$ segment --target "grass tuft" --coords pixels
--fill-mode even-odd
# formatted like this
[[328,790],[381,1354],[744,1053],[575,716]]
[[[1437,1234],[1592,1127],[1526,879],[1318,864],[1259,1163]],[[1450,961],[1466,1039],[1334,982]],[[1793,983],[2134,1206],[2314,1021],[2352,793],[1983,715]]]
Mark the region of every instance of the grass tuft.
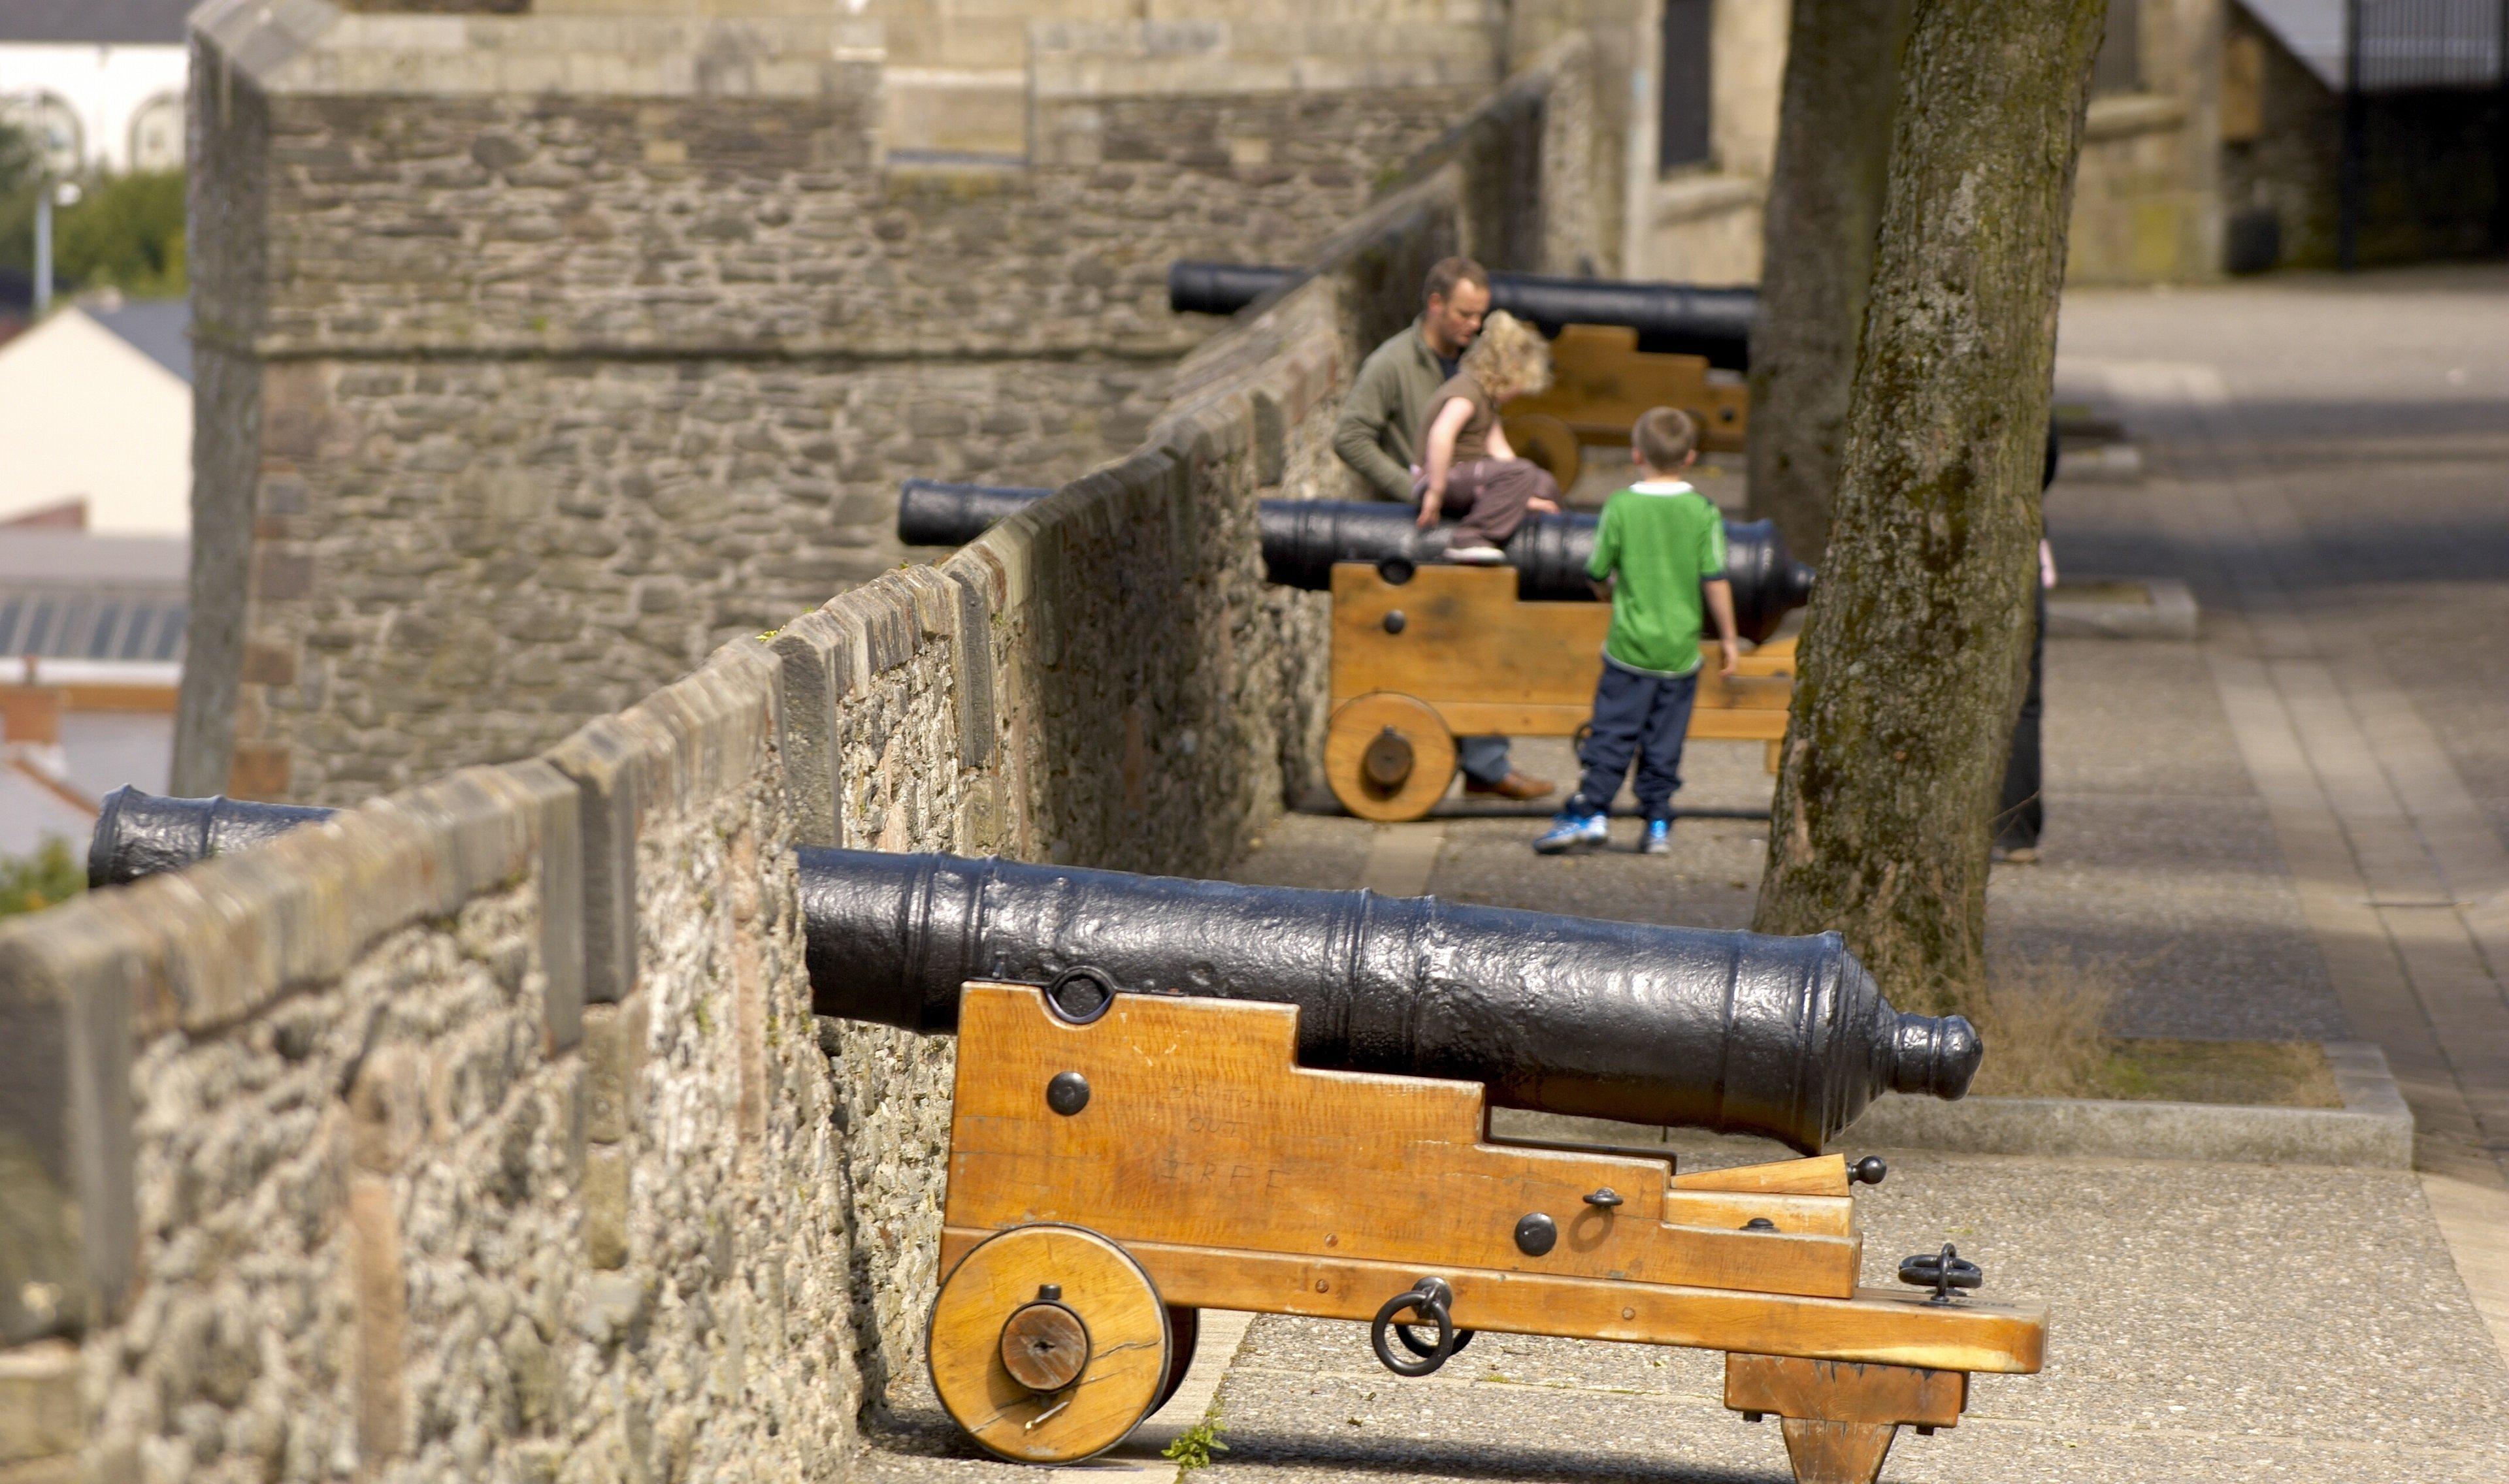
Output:
[[1971,1090],[1974,1094],[2034,1097],[2096,1096],[2116,1048],[2104,1025],[2118,996],[2117,975],[2111,965],[2087,964],[2070,952],[2033,963],[2012,965],[1993,976],[1985,1002],[1975,1019],[1988,1052]]
[[1228,1451],[1228,1446],[1220,1438],[1220,1412],[1217,1401],[1203,1420],[1181,1433],[1162,1450],[1162,1456],[1178,1464],[1181,1474],[1209,1466],[1217,1454]]

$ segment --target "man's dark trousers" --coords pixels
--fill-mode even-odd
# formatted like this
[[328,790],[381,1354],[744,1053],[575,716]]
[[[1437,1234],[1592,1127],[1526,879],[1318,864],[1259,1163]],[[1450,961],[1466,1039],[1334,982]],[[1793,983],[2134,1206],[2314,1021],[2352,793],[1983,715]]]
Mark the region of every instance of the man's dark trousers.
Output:
[[2045,589],[2033,583],[2036,594],[2035,626],[2026,691],[2011,739],[1995,828],[1995,845],[2006,849],[2037,849],[2043,825],[2043,804],[2041,797],[2041,688],[2046,612]]
[[1607,813],[1635,757],[1637,768],[1633,789],[1646,819],[1671,819],[1670,798],[1679,786],[1679,763],[1698,686],[1698,672],[1674,678],[1626,669],[1606,658],[1595,695],[1590,734],[1579,754],[1585,768],[1571,810],[1591,814]]

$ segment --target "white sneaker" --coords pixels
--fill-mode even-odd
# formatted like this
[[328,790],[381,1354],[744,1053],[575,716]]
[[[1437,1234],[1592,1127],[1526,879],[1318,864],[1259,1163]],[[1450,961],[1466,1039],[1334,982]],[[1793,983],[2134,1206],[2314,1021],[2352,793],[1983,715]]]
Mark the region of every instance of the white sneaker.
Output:
[[1497,565],[1506,563],[1506,554],[1500,548],[1485,544],[1473,544],[1460,546],[1449,546],[1444,555],[1450,563],[1470,565]]

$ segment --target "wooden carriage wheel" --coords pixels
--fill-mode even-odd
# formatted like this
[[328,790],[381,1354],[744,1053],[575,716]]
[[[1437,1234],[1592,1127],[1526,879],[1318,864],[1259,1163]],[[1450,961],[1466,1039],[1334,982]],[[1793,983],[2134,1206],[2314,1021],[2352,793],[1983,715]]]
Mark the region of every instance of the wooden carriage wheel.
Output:
[[1152,1408],[1153,1415],[1174,1396],[1186,1378],[1196,1354],[1199,1335],[1199,1309],[1187,1307],[1169,1306],[1166,1311],[1170,1331],[1172,1353],[1168,1372]]
[[1120,1443],[1154,1408],[1170,1382],[1172,1346],[1170,1317],[1149,1276],[1112,1241],[1083,1228],[1038,1223],[998,1232],[970,1250],[940,1285],[927,1332],[928,1362],[935,1390],[952,1418],[988,1451],[1012,1462],[1068,1465]]
[[1346,701],[1332,715],[1326,743],[1325,761],[1328,783],[1335,798],[1355,816],[1376,822],[1419,820],[1448,791],[1458,761],[1455,740],[1434,709],[1414,697],[1392,691],[1373,691]]
[[1502,418],[1504,435],[1517,454],[1550,472],[1564,494],[1576,483],[1582,468],[1582,450],[1577,436],[1566,422],[1548,413],[1517,413]]

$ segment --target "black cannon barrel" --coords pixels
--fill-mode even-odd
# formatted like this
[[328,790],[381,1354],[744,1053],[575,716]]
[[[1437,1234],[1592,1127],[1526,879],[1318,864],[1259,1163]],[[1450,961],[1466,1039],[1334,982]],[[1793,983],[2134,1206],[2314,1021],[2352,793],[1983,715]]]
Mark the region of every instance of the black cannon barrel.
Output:
[[1191,260],[1174,260],[1167,275],[1170,310],[1180,314],[1232,315],[1260,298],[1294,281],[1303,270],[1278,266],[1250,265]]
[[[1713,287],[1666,282],[1578,278],[1509,273],[1491,274],[1492,305],[1532,322],[1553,336],[1569,323],[1622,325],[1637,329],[1640,351],[1700,355],[1721,369],[1747,370],[1749,332],[1757,308],[1757,292],[1750,287]],[[1169,302],[1174,312],[1230,315],[1299,277],[1300,269],[1177,260],[1169,270]]]
[[[1260,887],[966,858],[809,848],[798,851],[814,1011],[932,1034],[955,1030],[960,983],[978,978],[1058,985],[1058,1002],[1083,1009],[1109,989],[1296,1004],[1302,1065],[1479,1081],[1499,1106],[1764,1134],[1815,1151],[1884,1091],[1962,1096],[1983,1053],[1968,1021],[1895,1013],[1835,934],[1800,939],[1605,921],[1353,892]],[[173,842],[228,849],[327,812],[218,800],[166,799],[124,789],[100,821],[90,868],[99,885],[187,863]]]
[[220,797],[205,799],[158,798],[125,786],[104,798],[91,843],[88,868],[91,886],[117,885],[257,843],[303,824],[325,818],[333,811],[326,808],[240,801]]
[[[1329,590],[1332,566],[1345,561],[1369,562],[1399,579],[1420,565],[1442,562],[1455,527],[1446,523],[1423,532],[1409,507],[1387,501],[1262,501],[1257,515],[1266,575],[1271,582],[1310,590]],[[1726,522],[1727,562],[1740,636],[1756,644],[1768,639],[1787,613],[1808,602],[1815,574],[1811,568],[1792,559],[1772,521]],[[1508,563],[1518,575],[1518,596],[1526,600],[1590,601],[1595,596],[1586,575],[1598,520],[1589,514],[1530,516],[1504,547]],[[897,530],[901,540],[917,544],[964,544],[1022,504],[1052,492],[1045,489],[950,484],[920,479],[907,481],[901,492]]]
[[899,539],[909,544],[960,546],[1032,501],[1054,492],[1050,488],[983,485],[912,478],[902,481],[896,529]]

